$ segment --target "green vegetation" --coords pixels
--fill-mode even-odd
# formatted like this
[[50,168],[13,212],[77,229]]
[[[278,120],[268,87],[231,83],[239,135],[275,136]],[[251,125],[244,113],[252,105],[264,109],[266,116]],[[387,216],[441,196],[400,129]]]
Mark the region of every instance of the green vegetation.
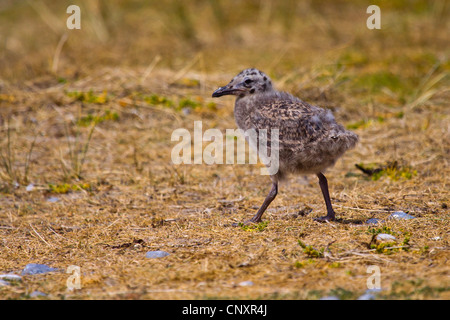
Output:
[[90,114],[86,116],[81,117],[78,121],[77,119],[77,125],[84,127],[87,127],[93,124],[97,124],[101,123],[105,121],[118,121],[119,119],[119,115],[117,112],[113,112],[109,110],[105,110],[105,112],[101,115],[96,115]]
[[178,107],[179,109],[188,108],[192,108],[192,109],[197,107],[200,106],[200,103],[196,101],[192,100],[188,98],[182,98],[179,102]]
[[369,234],[376,235],[382,233],[394,235],[392,234],[395,234],[391,231],[391,227],[384,226],[380,228],[369,227],[367,231]]
[[82,190],[91,191],[92,189],[91,185],[88,183],[74,184],[70,184],[65,183],[61,184],[48,184],[49,192],[57,194],[65,194],[74,191],[78,191]]
[[66,92],[67,96],[73,98],[77,101],[84,102],[84,103],[103,104],[107,103],[109,100],[106,89],[105,91],[104,91],[100,94],[95,94],[92,89],[87,92],[71,91]]
[[[369,247],[370,249],[374,249],[376,253],[389,255],[396,252],[405,251],[409,251],[410,247],[410,243],[411,233],[406,231],[400,232],[393,232],[390,227],[384,226],[381,228],[375,228],[369,227],[367,232],[373,235]],[[378,241],[376,238],[377,234],[388,234],[393,235],[399,237],[403,236],[403,240],[401,242],[397,241]]]
[[173,107],[174,104],[172,100],[171,100],[166,97],[155,94],[150,94],[152,95],[145,95],[143,98],[146,103],[153,105],[161,105],[167,107]]
[[268,221],[262,221],[256,224],[250,224],[238,223],[238,225],[242,230],[251,232],[256,231],[261,232],[265,230],[269,223]]
[[372,163],[368,164],[358,163],[360,164],[355,164],[356,167],[366,174],[371,177],[371,179],[375,181],[380,179],[381,177],[386,176],[390,178],[391,180],[396,181],[400,179],[406,179],[408,180],[412,178],[417,175],[417,170],[411,168],[411,166],[405,165],[401,165],[396,161],[392,161],[383,166],[380,166],[377,164]]
[[69,128],[67,124],[65,124],[65,129],[66,139],[68,150],[68,157],[67,161],[61,154],[60,161],[60,167],[63,173],[64,180],[69,180],[72,178],[78,179],[82,179],[82,172],[84,164],[86,160],[87,154],[89,147],[97,122],[93,121],[92,125],[90,127],[88,132],[84,134],[84,138],[80,130],[80,126],[75,126],[74,132],[74,138],[69,133]]
[[322,249],[318,250],[309,245],[304,244],[301,240],[298,240],[298,244],[303,248],[303,252],[309,257],[314,258],[323,258],[324,248],[320,248]]

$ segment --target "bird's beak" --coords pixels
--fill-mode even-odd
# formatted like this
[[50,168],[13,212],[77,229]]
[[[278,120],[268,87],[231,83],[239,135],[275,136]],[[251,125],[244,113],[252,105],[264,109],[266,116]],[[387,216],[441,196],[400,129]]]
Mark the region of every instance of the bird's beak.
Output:
[[236,88],[231,89],[227,86],[224,86],[219,88],[213,92],[212,97],[220,97],[226,95],[234,95],[238,92],[243,90]]

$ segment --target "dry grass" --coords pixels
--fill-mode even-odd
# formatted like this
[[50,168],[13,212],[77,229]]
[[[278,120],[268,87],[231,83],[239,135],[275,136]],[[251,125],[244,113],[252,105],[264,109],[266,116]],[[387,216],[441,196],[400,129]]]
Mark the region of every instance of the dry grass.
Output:
[[[223,3],[192,1],[190,5],[126,3],[119,1],[85,1],[82,10],[82,31],[71,31],[65,40],[65,3],[60,3],[60,12],[43,0],[34,5],[10,2],[0,7],[2,22],[0,33],[7,36],[2,44],[0,76],[0,152],[4,160],[0,166],[0,273],[19,273],[27,263],[43,263],[64,270],[70,265],[81,266],[82,290],[67,291],[65,272],[24,277],[22,282],[0,287],[1,299],[27,299],[35,289],[46,293],[50,299],[217,299],[315,299],[332,294],[348,299],[356,298],[367,289],[367,266],[378,265],[381,270],[382,299],[449,299],[449,168],[450,142],[448,33],[449,7],[444,1],[395,1],[382,9],[382,30],[370,31],[365,26],[366,2],[326,4],[315,2],[236,1],[231,8]],[[194,120],[203,120],[203,128],[235,128],[231,99],[211,100],[211,91],[230,80],[238,70],[252,65],[270,73],[278,86],[312,103],[331,108],[339,120],[359,134],[362,142],[327,173],[331,194],[340,221],[321,225],[311,218],[325,214],[325,206],[315,177],[294,177],[280,187],[280,193],[264,216],[266,223],[256,230],[230,226],[252,216],[269,190],[269,178],[259,175],[259,165],[173,165],[170,158],[172,130],[183,127],[192,132]],[[383,219],[395,210],[407,211],[417,219],[384,222],[380,227],[396,235],[398,248],[379,253],[370,246],[373,229],[363,222],[372,217]],[[373,180],[354,167],[358,163],[382,165],[394,161],[411,170],[411,176],[385,175]],[[159,259],[147,259],[144,254],[150,250],[166,250],[171,256]],[[318,257],[305,253],[298,240],[324,253]],[[238,283],[250,280],[255,285],[242,288]],[[35,186],[30,192],[25,189],[30,182]],[[48,197],[58,197],[58,202],[49,202]]]

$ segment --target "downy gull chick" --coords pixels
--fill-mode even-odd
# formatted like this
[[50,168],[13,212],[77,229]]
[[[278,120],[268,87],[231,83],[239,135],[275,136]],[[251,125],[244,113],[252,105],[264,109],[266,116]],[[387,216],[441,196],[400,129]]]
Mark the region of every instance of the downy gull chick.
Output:
[[[250,129],[258,131],[264,129],[268,131],[278,128],[279,160],[278,172],[271,174],[272,188],[254,217],[247,221],[247,223],[259,223],[263,214],[269,205],[275,198],[278,192],[278,182],[290,173],[312,173],[317,175],[327,210],[327,215],[316,219],[320,221],[335,220],[335,213],[332,207],[329,193],[327,180],[323,173],[328,168],[334,165],[338,158],[342,156],[346,151],[354,147],[358,141],[358,136],[354,133],[347,130],[341,125],[337,123],[331,111],[311,105],[288,93],[275,90],[271,80],[266,74],[254,68],[250,68],[242,71],[225,86],[218,88],[211,97],[220,97],[226,95],[236,95],[236,100],[234,110],[235,120],[239,128],[245,132]],[[271,134],[267,132],[267,145],[270,150]]]

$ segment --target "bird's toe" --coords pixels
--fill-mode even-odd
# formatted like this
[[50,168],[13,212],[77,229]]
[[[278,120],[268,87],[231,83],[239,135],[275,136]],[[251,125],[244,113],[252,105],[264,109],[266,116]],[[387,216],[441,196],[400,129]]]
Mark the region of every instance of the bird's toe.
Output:
[[336,220],[334,216],[327,215],[327,216],[318,217],[313,219],[314,221],[321,222],[325,222],[334,221]]

